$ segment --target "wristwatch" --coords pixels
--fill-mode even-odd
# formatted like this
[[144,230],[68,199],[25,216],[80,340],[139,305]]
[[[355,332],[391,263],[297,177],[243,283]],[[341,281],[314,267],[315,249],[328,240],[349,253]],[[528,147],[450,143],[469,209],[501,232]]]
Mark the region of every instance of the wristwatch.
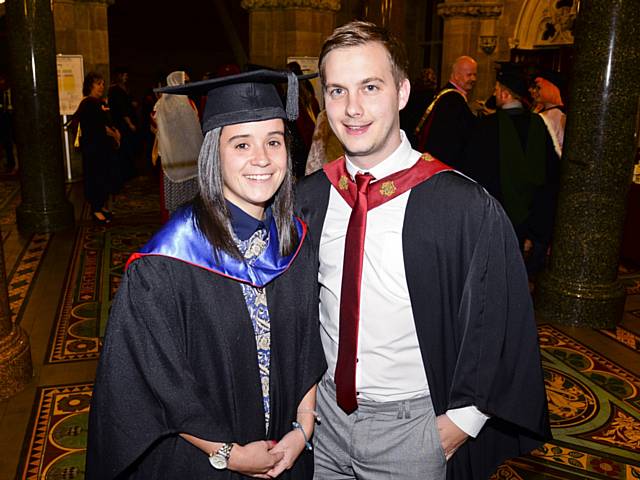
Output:
[[228,462],[233,445],[232,443],[224,443],[221,448],[214,452],[209,455],[209,461],[212,467],[216,469],[221,470],[228,468]]

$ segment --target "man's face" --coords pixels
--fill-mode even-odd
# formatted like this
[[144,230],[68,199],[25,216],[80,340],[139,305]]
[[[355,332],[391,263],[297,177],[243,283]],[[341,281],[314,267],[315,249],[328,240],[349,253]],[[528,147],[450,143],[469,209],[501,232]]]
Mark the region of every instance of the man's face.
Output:
[[405,78],[398,88],[393,76],[390,58],[385,47],[377,42],[370,42],[360,46],[339,48],[330,52],[324,59],[324,97],[327,116],[332,129],[342,144],[349,158],[361,168],[369,169],[387,158],[401,143],[399,124],[399,111],[407,104],[410,88],[409,81]]
[[455,69],[453,74],[453,78],[456,84],[468,93],[472,91],[475,85],[477,78],[477,65],[475,62],[467,61],[463,61],[458,64]]
[[496,101],[496,106],[501,109],[506,103],[510,96],[509,92],[503,88],[499,82],[496,83],[494,90],[494,94]]

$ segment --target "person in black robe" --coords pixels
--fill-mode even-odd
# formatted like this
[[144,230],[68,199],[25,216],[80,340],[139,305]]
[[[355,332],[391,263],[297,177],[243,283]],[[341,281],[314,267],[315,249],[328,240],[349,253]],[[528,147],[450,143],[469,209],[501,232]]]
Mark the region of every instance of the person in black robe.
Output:
[[[414,151],[398,126],[398,113],[407,99],[406,58],[399,43],[385,30],[367,22],[352,22],[336,29],[323,46],[319,60],[328,119],[347,154],[301,181],[296,188],[296,210],[309,225],[314,247],[319,250],[320,310],[321,337],[329,367],[318,387],[318,410],[324,419],[315,432],[316,478],[348,479],[381,478],[471,480],[488,479],[504,460],[526,454],[551,437],[537,334],[525,269],[511,224],[500,204],[479,185],[430,156]],[[340,361],[343,325],[349,312],[341,300],[353,294],[341,288],[349,279],[346,266],[353,253],[349,244],[352,220],[359,210],[352,197],[367,198],[360,282],[361,288],[353,396],[356,404],[344,409],[339,393]],[[432,410],[420,424],[420,413],[407,415],[406,405],[431,406]],[[366,174],[373,176],[367,193],[357,184]],[[353,134],[351,124],[367,124],[367,129]],[[408,376],[417,379],[404,389]],[[407,337],[415,337],[415,344],[402,341]],[[437,470],[431,477],[422,472]]]
[[473,58],[466,56],[461,56],[454,62],[449,81],[425,109],[422,117],[416,129],[417,151],[429,153],[439,160],[456,169],[464,172],[464,154],[469,138],[470,133],[475,123],[476,118],[467,103],[468,97],[476,83],[477,69],[477,64]]
[[[180,94],[209,91],[204,121],[205,138],[199,161],[200,194],[193,203],[180,209],[140,252],[131,256],[112,308],[98,368],[90,414],[86,470],[87,479],[236,479],[252,477],[311,478],[313,467],[310,440],[314,429],[316,384],[326,368],[318,333],[316,254],[308,239],[306,225],[292,215],[292,192],[291,161],[286,148],[284,118],[295,119],[295,111],[286,115],[273,83],[288,78],[284,73],[264,71],[162,89],[165,93]],[[298,78],[290,76],[289,89],[294,96]]]
[[116,127],[121,132],[121,145],[118,151],[118,191],[123,186],[124,182],[136,176],[135,158],[137,147],[138,127],[136,110],[134,100],[129,91],[128,83],[129,75],[129,69],[124,67],[120,67],[115,70],[114,74],[115,82],[109,87],[108,96],[108,100],[113,121]]
[[504,62],[500,65],[494,94],[498,111],[480,119],[472,132],[466,155],[466,173],[481,184],[502,204],[512,223],[525,259],[527,270],[532,279],[544,268],[546,253],[551,241],[554,223],[560,172],[560,160],[555,150],[553,140],[541,116],[530,111],[528,107],[528,89],[527,80],[521,68],[508,62]]
[[82,153],[85,197],[91,208],[92,218],[95,222],[106,224],[111,222],[112,215],[107,206],[108,195],[114,192],[115,173],[113,168],[121,138],[119,130],[114,126],[103,98],[104,88],[104,80],[102,76],[94,72],[89,72],[85,77],[83,84],[83,91],[84,97],[73,116],[73,120],[79,129],[79,135],[80,149]]

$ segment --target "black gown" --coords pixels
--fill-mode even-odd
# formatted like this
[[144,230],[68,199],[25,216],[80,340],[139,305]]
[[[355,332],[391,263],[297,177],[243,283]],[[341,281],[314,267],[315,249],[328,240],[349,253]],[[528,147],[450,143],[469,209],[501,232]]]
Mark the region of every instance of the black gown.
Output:
[[[429,127],[422,151],[427,152],[436,158],[457,170],[464,171],[464,154],[471,132],[476,120],[465,99],[462,95],[456,92],[451,92],[445,94],[439,99],[425,122]],[[448,83],[443,89],[455,89],[454,84]]]
[[[405,270],[417,334],[436,416],[448,410],[472,405],[491,416],[478,436],[465,442],[447,464],[447,480],[487,479],[504,460],[527,453],[550,437],[547,408],[536,328],[526,274],[515,236],[509,220],[499,204],[478,185],[454,172],[442,172],[411,189],[406,209],[402,235]],[[324,172],[320,171],[308,177],[297,188],[297,210],[309,225],[314,245],[319,246],[331,186]]]
[[[304,241],[295,260],[286,271],[266,286],[271,325],[270,426],[266,435],[262,393],[257,362],[255,337],[240,283],[232,279],[177,259],[156,255],[143,256],[129,265],[114,301],[98,370],[90,417],[86,478],[91,479],[135,478],[146,479],[234,479],[246,477],[228,470],[216,470],[211,467],[206,454],[177,435],[187,433],[210,441],[246,443],[267,439],[278,440],[291,430],[298,404],[326,369],[318,330],[317,258],[308,241]],[[291,470],[283,473],[282,478],[306,479],[312,476],[312,455],[305,450]]]
[[113,192],[114,173],[113,166],[115,159],[116,153],[114,140],[109,137],[106,132],[106,127],[112,125],[103,100],[88,95],[83,99],[74,115],[78,119],[81,130],[80,145],[83,162],[84,190],[86,199],[90,204],[93,212],[98,211],[105,207],[109,193]]

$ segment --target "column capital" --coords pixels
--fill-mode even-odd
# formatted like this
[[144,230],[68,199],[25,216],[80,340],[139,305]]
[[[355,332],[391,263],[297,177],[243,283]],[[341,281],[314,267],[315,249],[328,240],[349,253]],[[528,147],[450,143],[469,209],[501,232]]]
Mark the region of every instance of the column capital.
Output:
[[440,3],[438,6],[438,14],[446,19],[454,17],[490,18],[501,17],[504,7],[503,2],[489,2],[471,1],[467,2],[457,1],[455,2]]
[[241,6],[246,10],[280,8],[278,9],[292,8],[307,8],[337,12],[341,9],[340,0],[241,0]]

